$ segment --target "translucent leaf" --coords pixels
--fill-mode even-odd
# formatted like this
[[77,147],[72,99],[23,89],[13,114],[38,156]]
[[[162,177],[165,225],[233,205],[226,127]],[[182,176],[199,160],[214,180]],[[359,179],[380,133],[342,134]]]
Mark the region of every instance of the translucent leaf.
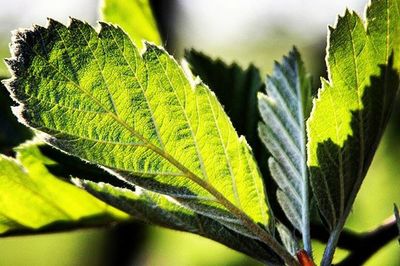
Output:
[[324,265],[330,264],[335,244],[346,220],[358,191],[369,167],[390,115],[399,85],[400,55],[400,17],[399,10],[400,0],[387,1],[375,0],[367,8],[365,24],[358,15],[350,11],[346,11],[345,15],[339,18],[334,28],[330,28],[327,61],[329,80],[324,80],[313,107],[308,124],[308,163],[310,170],[312,187],[320,210],[329,228],[332,232],[326,255],[322,263]]
[[65,230],[93,225],[104,225],[113,222],[126,220],[129,216],[98,200],[83,190],[61,180],[49,173],[46,166],[55,163],[42,155],[35,143],[27,143],[16,148],[17,154],[16,159],[2,155],[0,155],[0,234],[19,234],[32,233],[36,231],[54,231]]
[[17,31],[13,38],[12,50],[13,56],[8,62],[14,77],[5,83],[20,105],[15,111],[22,122],[43,132],[43,139],[48,143],[68,153],[97,164],[123,179],[145,188],[172,196],[183,204],[198,212],[228,224],[237,224],[237,230],[245,234],[250,230],[255,238],[259,237],[279,250],[279,246],[265,230],[269,227],[269,216],[261,176],[244,137],[239,137],[215,96],[202,82],[197,83],[161,48],[146,42],[146,49],[142,55],[129,38],[120,28],[102,22],[98,33],[86,23],[73,19],[68,27],[50,19],[47,29],[36,25],[33,30]]
[[266,155],[265,149],[261,145],[257,132],[257,126],[259,119],[259,115],[257,107],[257,93],[264,87],[259,71],[255,66],[251,65],[247,68],[243,68],[236,64],[229,65],[218,59],[215,60],[193,49],[185,52],[185,58],[189,64],[190,68],[194,74],[199,76],[210,88],[214,92],[226,111],[239,134],[244,135],[252,148],[256,157],[261,157],[260,153],[264,153],[264,159]]
[[153,16],[149,0],[102,0],[101,19],[107,22],[116,24],[123,28],[133,41],[137,44],[139,48],[142,48],[142,44],[143,40],[151,41],[158,45],[161,45],[161,38],[157,28],[156,22]]
[[311,254],[311,248],[309,228],[310,220],[309,208],[308,177],[306,159],[306,151],[305,122],[308,116],[311,105],[311,79],[305,70],[304,65],[297,50],[293,49],[289,54],[288,57],[284,57],[281,64],[277,63],[275,65],[273,74],[267,77],[266,86],[266,94],[258,93],[258,105],[263,121],[259,126],[259,134],[261,139],[272,155],[268,161],[269,168],[272,176],[280,188],[277,193],[277,199],[286,215],[294,227],[298,229],[303,235],[303,242],[306,250]]

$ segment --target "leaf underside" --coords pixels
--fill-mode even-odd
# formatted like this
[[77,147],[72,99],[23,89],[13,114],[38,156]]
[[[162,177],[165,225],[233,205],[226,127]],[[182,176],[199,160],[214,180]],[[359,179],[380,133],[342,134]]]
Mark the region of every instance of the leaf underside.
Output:
[[0,155],[0,234],[5,235],[9,235],[31,233],[38,231],[54,231],[65,230],[87,226],[105,225],[117,221],[122,221],[128,219],[127,215],[98,200],[82,190],[57,178],[49,172],[45,166],[55,163],[42,155],[39,150],[37,144],[32,142],[24,144],[16,148],[17,155],[16,159],[2,155]]
[[328,225],[329,229],[333,230],[336,226],[342,227],[353,203],[362,181],[365,176],[390,115],[399,84],[400,54],[400,18],[399,11],[400,1],[396,0],[382,1],[373,1],[367,10],[365,25],[357,14],[347,11],[343,17],[339,17],[335,28],[330,28],[327,62],[329,80],[324,80],[313,108],[308,124],[308,163],[310,170],[312,188],[320,210]]
[[261,176],[244,137],[239,137],[215,96],[203,83],[196,84],[164,50],[148,42],[142,55],[129,38],[120,28],[102,22],[98,33],[89,24],[73,19],[68,27],[50,19],[47,29],[36,25],[33,30],[17,31],[13,37],[12,52],[14,57],[7,61],[15,76],[5,83],[20,106],[14,111],[22,122],[44,133],[43,138],[46,142],[68,153],[99,165],[126,181],[154,191],[169,195],[198,212],[216,219],[240,232],[247,234],[238,217],[225,208],[227,201],[263,227],[269,227],[269,216]]
[[258,93],[258,105],[263,122],[258,123],[259,136],[272,155],[268,161],[269,168],[272,176],[278,185],[277,198],[284,212],[294,227],[308,239],[305,245],[308,250],[312,250],[309,244],[309,223],[308,178],[306,162],[306,154],[305,121],[308,116],[311,105],[311,78],[306,72],[304,65],[297,50],[294,48],[287,57],[284,57],[281,64],[276,63],[272,75],[267,77],[266,84],[266,94]]
[[148,191],[139,188],[134,192],[130,190],[119,188],[103,183],[97,183],[85,180],[75,179],[76,183],[101,200],[127,213],[140,220],[153,224],[173,229],[197,234],[214,240],[234,249],[244,253],[267,264],[279,265],[283,263],[268,248],[268,247],[256,240],[248,238],[229,229],[218,222],[203,215],[198,214],[180,205],[169,197]]

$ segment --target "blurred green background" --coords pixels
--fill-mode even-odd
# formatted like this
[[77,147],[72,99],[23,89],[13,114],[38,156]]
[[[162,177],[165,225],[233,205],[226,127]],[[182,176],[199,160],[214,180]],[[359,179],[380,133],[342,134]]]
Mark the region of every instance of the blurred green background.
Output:
[[[294,44],[299,48],[309,70],[314,76],[314,86],[319,87],[319,76],[326,76],[324,63],[327,25],[334,24],[337,14],[343,14],[346,6],[362,13],[366,1],[353,0],[349,1],[320,1],[314,0],[304,1],[288,0],[280,1],[234,0],[198,0],[194,1],[180,0],[151,1],[161,24],[166,47],[179,58],[183,53],[184,49],[193,47],[215,57],[220,57],[229,63],[235,61],[244,66],[252,62],[261,69],[264,74],[270,73],[274,60],[279,60]],[[258,265],[258,263],[215,242],[193,235],[138,224],[134,226],[124,225],[109,229],[86,230],[64,233],[34,236],[14,237],[0,239],[0,265],[161,265]],[[384,137],[346,225],[350,229],[360,232],[373,229],[391,215],[394,201],[400,204],[400,181],[398,170],[400,163],[400,105],[398,104],[393,115],[388,129]],[[98,17],[98,11],[100,4],[97,0],[25,0],[1,0],[0,19],[0,58],[9,57],[8,46],[11,30],[21,27],[28,27],[34,24],[46,24],[46,17],[51,17],[65,23],[69,15],[86,20],[94,25]],[[368,261],[367,265],[400,265],[400,248],[398,242],[394,240]],[[323,245],[315,243],[315,253],[318,262],[323,250]],[[3,63],[0,64],[0,76],[7,76],[8,72]],[[335,260],[341,259],[346,252],[338,252]]]

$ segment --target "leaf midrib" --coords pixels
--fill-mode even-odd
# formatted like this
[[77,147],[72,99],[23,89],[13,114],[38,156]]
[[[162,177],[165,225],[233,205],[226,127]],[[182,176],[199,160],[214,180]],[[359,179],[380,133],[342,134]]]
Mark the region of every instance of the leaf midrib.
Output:
[[[213,186],[201,178],[186,167],[164,150],[155,145],[139,133],[116,114],[107,109],[105,103],[103,105],[98,98],[93,95],[79,84],[78,79],[76,82],[67,76],[57,67],[50,62],[28,43],[25,36],[17,38],[14,42],[22,44],[22,42],[26,44],[26,49],[28,49],[48,66],[79,90],[96,104],[99,108],[104,110],[115,122],[119,124],[132,134],[131,135],[144,142],[143,147],[151,150],[162,157],[173,165],[182,172],[182,174],[209,193],[224,207],[236,217],[244,227],[248,228],[253,235],[266,244],[275,252],[289,265],[298,265],[297,261],[276,241],[270,233],[265,230],[262,226],[258,224],[243,211],[231,202],[220,192]],[[25,96],[19,95],[15,95],[15,99],[19,102],[22,108],[30,100]],[[15,64],[21,64],[21,57],[17,55],[15,50],[12,58]],[[39,38],[43,43],[44,39],[41,35],[40,30],[36,29],[29,32],[35,35],[35,30],[40,35]],[[21,78],[14,72],[13,81],[18,80]],[[30,125],[34,128],[34,122],[26,121],[26,125]],[[19,49],[21,53],[21,47],[17,47],[14,49]],[[71,58],[68,54],[68,49],[65,49],[67,55]],[[15,85],[10,84],[11,87],[15,89]],[[21,111],[28,112],[29,110],[24,109]],[[65,42],[61,39],[65,47]],[[52,130],[57,131],[57,129],[53,129]],[[23,54],[22,56],[28,56]]]
[[[216,198],[216,200],[235,215],[245,225],[251,229],[255,229],[254,225],[265,233],[271,241],[275,241],[262,229],[257,225],[254,222],[251,218],[240,209],[229,201],[226,197],[217,190],[210,184],[199,177],[179,162],[168,153],[153,144],[137,132],[124,121],[120,119],[117,115],[110,111],[95,97],[83,88],[79,84],[72,80],[40,54],[35,50],[24,40],[23,40],[32,51],[48,65],[54,69],[58,73],[77,88],[87,95],[91,99],[102,109],[109,115],[118,123],[122,126],[126,128],[130,133],[142,141],[143,141],[143,146],[154,151],[168,161],[183,173],[183,175],[203,188]],[[253,225],[249,225],[250,222]],[[68,50],[66,49],[66,50],[68,54]],[[42,37],[42,41],[44,41]]]

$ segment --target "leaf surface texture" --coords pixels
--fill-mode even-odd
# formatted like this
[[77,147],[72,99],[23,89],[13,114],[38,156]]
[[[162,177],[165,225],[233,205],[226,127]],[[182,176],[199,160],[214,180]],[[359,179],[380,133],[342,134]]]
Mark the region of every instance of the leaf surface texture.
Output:
[[153,224],[173,229],[196,234],[215,240],[229,247],[242,252],[267,264],[277,264],[282,263],[267,246],[254,239],[248,238],[229,229],[218,222],[203,215],[198,214],[189,209],[184,207],[177,202],[167,196],[155,193],[138,188],[134,191],[126,189],[115,187],[109,184],[92,182],[87,180],[73,179],[76,183],[101,200],[113,206],[130,214],[137,219]]
[[33,143],[27,143],[16,148],[17,155],[15,159],[0,154],[0,234],[6,235],[32,233],[35,231],[57,231],[88,226],[103,225],[116,221],[122,221],[127,219],[128,215],[117,210],[92,196],[86,192],[70,184],[59,179],[53,175],[47,170],[46,166],[55,163],[42,155],[39,150],[37,144]]
[[400,1],[396,0],[383,1],[379,0],[371,3],[366,12],[366,23],[354,12],[346,11],[345,15],[339,18],[334,28],[329,29],[329,41],[326,58],[329,80],[323,80],[308,123],[308,164],[310,168],[312,186],[319,208],[327,223],[330,230],[342,227],[353,203],[362,181],[365,176],[390,115],[399,84],[400,56],[400,16],[399,11]]
[[305,121],[308,117],[311,105],[311,78],[307,73],[298,51],[294,48],[287,57],[284,57],[281,64],[276,63],[272,75],[267,77],[266,84],[266,94],[262,93],[258,93],[258,106],[263,122],[260,122],[258,129],[260,138],[268,149],[272,156],[268,161],[269,168],[272,176],[278,185],[277,199],[286,215],[294,227],[302,233],[305,239],[304,244],[307,251],[311,252],[309,229],[309,208],[308,177],[306,161],[306,152]]
[[146,49],[142,55],[125,33],[117,27],[102,22],[98,32],[87,24],[73,18],[67,27],[51,19],[47,28],[37,26],[32,30],[18,31],[13,38],[13,57],[8,62],[15,75],[6,84],[20,105],[15,111],[24,123],[45,133],[44,141],[68,153],[103,166],[109,171],[127,181],[148,189],[169,195],[198,212],[231,224],[237,224],[240,232],[241,220],[226,208],[229,205],[265,227],[269,227],[269,215],[261,176],[244,137],[239,137],[215,96],[203,83],[197,83],[161,48],[146,42]]
[[122,27],[139,48],[142,48],[143,40],[151,41],[158,45],[161,45],[161,38],[152,11],[149,0],[102,0],[101,19],[108,22],[116,24]]

